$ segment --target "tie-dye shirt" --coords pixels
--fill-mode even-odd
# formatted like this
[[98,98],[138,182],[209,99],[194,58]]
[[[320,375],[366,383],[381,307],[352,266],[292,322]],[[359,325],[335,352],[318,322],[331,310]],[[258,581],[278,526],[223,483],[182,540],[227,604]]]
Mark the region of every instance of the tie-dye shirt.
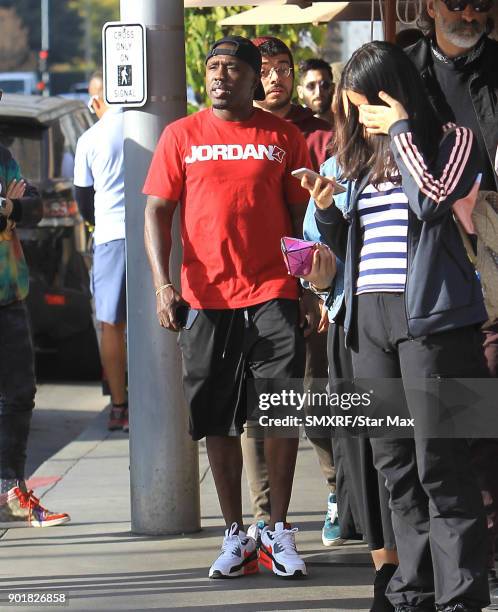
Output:
[[[0,232],[0,306],[24,299],[28,293],[28,283],[29,279],[28,270],[20,242],[15,230],[8,226],[4,232]],[[0,194],[5,197],[7,185],[14,179],[19,180],[21,176],[20,168],[7,149],[0,145],[0,179],[1,189]]]

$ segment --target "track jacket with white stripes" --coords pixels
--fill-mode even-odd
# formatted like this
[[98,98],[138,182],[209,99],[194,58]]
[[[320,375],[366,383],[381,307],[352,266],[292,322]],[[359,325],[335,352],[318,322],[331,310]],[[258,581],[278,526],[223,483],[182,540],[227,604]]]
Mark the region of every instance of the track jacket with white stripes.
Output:
[[[408,219],[407,276],[405,288],[405,307],[409,334],[414,338],[484,322],[487,318],[480,282],[467,255],[452,213],[452,205],[470,192],[480,172],[477,145],[471,129],[447,125],[436,158],[430,163],[424,158],[408,120],[401,120],[392,125],[390,130],[391,146],[409,204]],[[333,251],[345,261],[345,295],[346,305],[345,328],[347,345],[352,343],[351,331],[354,303],[353,296],[361,243],[359,218],[357,212],[358,198],[370,180],[368,174],[356,182],[348,212],[344,214],[334,205],[325,210],[316,209],[315,213],[318,229]]]

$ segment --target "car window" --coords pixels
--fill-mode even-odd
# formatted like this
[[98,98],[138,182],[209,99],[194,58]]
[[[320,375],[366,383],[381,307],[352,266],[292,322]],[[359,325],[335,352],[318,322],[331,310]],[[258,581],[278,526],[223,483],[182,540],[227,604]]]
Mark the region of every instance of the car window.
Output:
[[94,118],[95,116],[90,114],[85,108],[80,111],[76,112],[72,115],[75,121],[76,125],[76,130],[78,133],[78,139],[81,134],[92,126],[95,122]]
[[25,85],[23,80],[17,79],[10,80],[2,80],[1,85],[2,90],[6,93],[10,93],[25,94]]
[[32,93],[31,83],[23,79],[6,79],[0,81],[0,87],[4,93],[22,94]]
[[60,117],[60,122],[61,128],[64,138],[64,142],[66,149],[70,151],[74,154],[75,153],[77,140],[80,134],[80,130],[78,129],[78,125],[75,119],[74,114],[67,114]]
[[53,124],[51,128],[52,158],[53,163],[52,170],[52,177],[61,177],[72,180],[74,175],[74,159],[78,138],[90,127],[92,123],[89,112],[85,109],[81,109],[61,116],[58,121]]
[[0,123],[0,143],[9,149],[12,155],[19,165],[23,176],[29,180],[36,182],[41,180],[42,176],[42,145],[44,129],[30,126],[29,127],[13,124],[8,125]]
[[67,114],[60,117],[59,122],[52,125],[53,141],[54,177],[64,177],[72,180],[74,173],[74,159],[77,141],[80,131],[76,122],[73,114]]
[[50,178],[65,178],[72,181],[74,173],[74,157],[75,147],[73,142],[74,138],[68,129],[67,122],[59,120],[53,123],[49,129],[50,153],[50,157],[49,174]]

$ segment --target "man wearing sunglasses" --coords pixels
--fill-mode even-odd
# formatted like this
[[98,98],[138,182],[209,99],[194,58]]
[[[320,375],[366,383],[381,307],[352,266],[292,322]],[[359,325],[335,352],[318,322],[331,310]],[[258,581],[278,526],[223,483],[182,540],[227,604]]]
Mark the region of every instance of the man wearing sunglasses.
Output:
[[496,103],[498,91],[498,73],[497,69],[498,43],[488,37],[493,25],[490,13],[494,0],[428,0],[420,23],[426,35],[422,40],[406,50],[420,71],[434,106],[443,119],[472,129],[478,141],[482,158],[483,170],[481,190],[498,190],[497,177],[493,167],[498,141],[498,107]]
[[[443,119],[471,128],[476,136],[481,154],[483,175],[480,186],[481,190],[497,191],[498,185],[493,163],[498,145],[498,43],[487,36],[494,26],[490,15],[494,0],[427,0],[426,10],[420,24],[426,33],[425,37],[406,51],[420,71],[434,106]],[[498,461],[498,440],[474,440],[472,457],[476,476],[479,480],[488,517],[489,535],[489,574],[491,604],[498,605],[498,582],[494,568],[494,542],[498,534],[498,478],[496,472]],[[483,345],[490,375],[496,378],[498,374],[498,319],[487,324],[483,330]]]
[[322,59],[318,58],[310,58],[299,63],[299,83],[297,86],[297,93],[300,100],[307,107],[312,110],[316,117],[325,121],[332,126],[333,124],[333,116],[331,107],[334,90],[333,76],[330,65]]

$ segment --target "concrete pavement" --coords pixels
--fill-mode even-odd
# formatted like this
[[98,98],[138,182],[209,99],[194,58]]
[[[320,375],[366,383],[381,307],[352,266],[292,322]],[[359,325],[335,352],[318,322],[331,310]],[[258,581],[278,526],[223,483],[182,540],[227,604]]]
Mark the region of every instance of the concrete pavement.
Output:
[[44,382],[37,384],[37,391],[35,399],[35,409],[33,414],[28,442],[26,473],[30,475],[46,460],[72,441],[90,425],[92,421],[110,400],[102,395],[102,386],[100,382],[80,382],[76,383],[62,382]]
[[[192,535],[176,537],[145,537],[130,533],[129,475],[128,438],[123,434],[106,432],[107,413],[102,412],[80,436],[43,464],[34,475],[38,486],[36,492],[49,509],[70,512],[73,521],[65,526],[48,529],[10,529],[0,538],[0,610],[59,610],[62,606],[8,604],[8,594],[49,593],[64,593],[70,610],[114,610],[129,611],[152,610],[318,610],[366,612],[370,608],[373,574],[368,552],[362,544],[354,543],[335,549],[326,549],[321,542],[320,531],[323,522],[327,493],[314,452],[306,440],[301,445],[289,518],[298,528],[297,544],[308,565],[309,577],[295,581],[278,579],[268,572],[228,581],[209,581],[207,571],[221,544],[223,525],[215,490],[204,447],[200,445],[202,531]],[[247,494],[244,507],[249,508]]]

